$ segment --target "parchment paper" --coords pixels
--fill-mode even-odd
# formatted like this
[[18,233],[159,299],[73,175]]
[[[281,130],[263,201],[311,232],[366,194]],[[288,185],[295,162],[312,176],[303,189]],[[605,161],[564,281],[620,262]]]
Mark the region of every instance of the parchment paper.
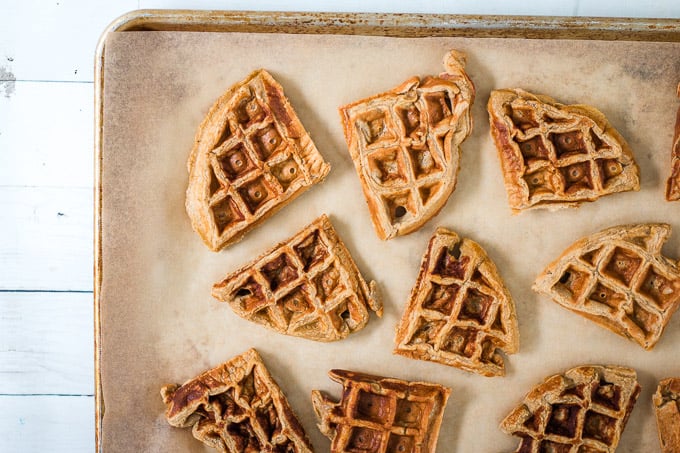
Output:
[[[566,310],[529,290],[536,275],[571,243],[585,235],[620,223],[657,221],[668,222],[677,229],[664,251],[669,257],[680,258],[680,205],[663,201],[677,101],[674,93],[680,76],[680,46],[664,43],[427,38],[412,39],[343,36],[137,32],[111,34],[106,43],[104,89],[101,328],[102,335],[101,380],[104,400],[103,441],[104,452],[207,452],[187,431],[174,428],[165,423],[159,389],[164,383],[181,382],[255,346],[297,413],[318,452],[329,451],[329,441],[318,432],[310,398],[311,389],[321,389],[339,398],[341,387],[327,378],[328,369],[343,368],[405,379],[438,382],[452,388],[439,439],[438,452],[481,452],[513,451],[519,441],[499,431],[498,424],[533,386],[549,375],[583,364],[617,364],[636,368],[643,390],[619,446],[618,452],[659,451],[650,398],[660,378],[679,375],[680,315],[676,315],[652,353]],[[332,167],[329,177],[235,244],[219,253],[210,252],[191,229],[183,204],[187,181],[186,162],[197,126],[215,99],[227,88],[260,66],[269,70],[280,83],[317,146]],[[376,239],[358,180],[344,142],[336,107],[394,87],[412,75],[439,74],[443,55],[453,47],[468,53],[468,72],[477,89],[472,136],[464,143],[458,186],[441,213],[416,233],[385,242]],[[641,169],[641,192],[608,196],[579,208],[557,212],[537,211],[511,216],[485,108],[491,88],[517,87],[552,96],[564,103],[586,102],[600,109],[629,142]],[[365,329],[340,342],[325,344],[281,335],[245,321],[209,295],[212,284],[278,242],[290,236],[322,213],[327,212],[367,279],[377,280],[386,303],[383,319],[373,317]],[[520,352],[506,359],[507,377],[487,378],[438,364],[392,355],[394,330],[414,281],[428,240],[437,226],[445,226],[480,243],[497,265],[516,302],[521,336]]]

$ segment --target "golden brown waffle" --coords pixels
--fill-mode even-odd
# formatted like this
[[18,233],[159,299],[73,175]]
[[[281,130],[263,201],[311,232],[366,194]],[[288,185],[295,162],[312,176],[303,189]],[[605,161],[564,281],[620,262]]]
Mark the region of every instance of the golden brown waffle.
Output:
[[210,249],[216,251],[238,240],[255,226],[291,201],[312,185],[322,180],[330,170],[330,166],[324,161],[284,94],[281,86],[264,70],[258,70],[230,88],[217,100],[199,127],[188,163],[189,183],[186,195],[186,209],[194,229]]
[[[676,116],[676,121],[673,142],[671,157],[671,174],[667,182],[666,189],[666,200],[671,201],[680,200],[680,108],[679,106]],[[680,96],[680,84],[678,84],[677,91],[678,98]]]
[[661,249],[672,230],[668,224],[638,224],[612,227],[579,240],[568,248],[536,278],[533,289],[552,298],[557,303],[641,345],[646,349],[652,349],[658,341],[671,317],[680,304],[680,270],[677,263],[661,255]]
[[255,349],[250,350],[180,385],[166,385],[160,391],[166,407],[166,417],[169,424],[179,428],[191,428],[195,438],[218,451],[226,453],[256,453],[263,452],[312,453],[312,447],[304,431],[280,389],[269,373]]
[[335,381],[344,385],[341,400],[336,403],[319,391],[312,391],[312,402],[319,422],[318,427],[323,434],[331,439],[330,453],[434,453],[445,406],[450,393],[449,389],[437,384],[421,382],[412,382],[342,370],[331,370],[328,375]]
[[680,378],[670,378],[660,381],[656,392],[653,396],[653,403],[656,416],[658,432],[662,453],[680,453]]
[[379,238],[384,240],[415,231],[440,211],[455,188],[460,162],[460,145],[472,131],[472,119],[470,110],[475,94],[474,86],[464,71],[465,57],[460,52],[452,51],[444,57],[445,72],[436,77],[413,77],[394,89],[347,105],[340,108],[345,138],[363,189],[373,224]]
[[429,242],[428,248],[422,260],[419,274],[400,323],[397,328],[395,353],[416,359],[433,361],[489,376],[504,375],[504,363],[500,351],[510,354],[517,352],[519,345],[519,335],[514,303],[494,264],[478,244],[468,239],[460,239],[456,233],[439,227]]
[[631,412],[640,392],[640,388],[635,371],[628,368],[609,366],[583,366],[568,370],[564,374],[551,376],[535,387],[525,396],[524,401],[503,420],[500,427],[504,432],[521,438],[521,442],[515,453],[614,453]]
[[488,104],[491,131],[499,156],[509,203],[514,214],[532,208],[544,207],[553,209],[576,206],[582,202],[595,200],[602,196],[618,192],[639,190],[639,170],[632,153],[623,137],[614,129],[601,112],[591,106],[581,105],[563,105],[548,96],[535,95],[520,89],[492,90]]
[[363,328],[369,320],[370,310],[382,317],[382,303],[377,296],[375,281],[367,284],[361,275],[348,251],[338,236],[326,215],[323,215],[294,236],[271,249],[244,267],[230,274],[222,281],[214,285],[212,295],[219,300],[228,303],[239,316],[281,333],[319,341],[335,341]]

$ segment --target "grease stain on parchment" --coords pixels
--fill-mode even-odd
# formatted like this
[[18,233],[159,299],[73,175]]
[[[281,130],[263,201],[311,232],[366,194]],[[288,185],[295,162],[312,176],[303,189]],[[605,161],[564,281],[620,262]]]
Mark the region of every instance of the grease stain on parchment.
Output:
[[0,93],[4,93],[5,97],[9,98],[14,94],[15,88],[16,78],[13,73],[6,68],[0,65]]
[[627,63],[623,65],[623,70],[630,76],[643,82],[657,81],[669,76],[670,75],[680,73],[680,59],[667,58],[660,65],[658,61],[647,61],[643,60],[635,64]]

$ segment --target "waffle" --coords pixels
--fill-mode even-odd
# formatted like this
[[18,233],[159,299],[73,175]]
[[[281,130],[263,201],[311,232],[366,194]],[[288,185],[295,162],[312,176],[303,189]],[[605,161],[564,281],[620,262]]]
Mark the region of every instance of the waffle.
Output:
[[186,195],[186,208],[193,228],[211,250],[216,251],[238,240],[259,223],[287,204],[312,185],[322,180],[330,170],[330,166],[325,162],[293,110],[280,85],[264,70],[258,70],[249,75],[246,79],[229,88],[215,103],[199,127],[188,162],[189,183]]
[[348,251],[338,236],[326,215],[322,215],[294,236],[276,246],[213,286],[212,296],[223,302],[228,302],[235,313],[244,318],[284,334],[320,341],[335,341],[363,328],[369,320],[370,309],[381,317],[383,308],[377,294],[375,281],[367,284],[360,274]]
[[597,109],[584,105],[561,105],[548,96],[535,95],[519,89],[492,90],[488,104],[491,131],[499,156],[509,203],[513,213],[540,207],[554,209],[577,206],[582,202],[595,200],[602,196],[618,192],[639,190],[639,169],[626,142]]
[[420,271],[400,323],[397,328],[395,353],[412,358],[437,362],[488,376],[504,375],[504,362],[499,350],[509,354],[517,352],[519,345],[519,335],[514,303],[494,264],[478,244],[468,239],[460,239],[457,234],[439,227],[431,239],[421,263]]
[[668,224],[639,224],[613,227],[581,239],[572,245],[540,274],[534,284],[533,289],[552,298],[557,303],[637,343],[646,349],[652,349],[658,341],[671,317],[680,304],[680,269],[676,263],[661,255],[661,248],[672,230]]
[[[667,182],[666,189],[666,199],[669,201],[673,201],[680,200],[680,108],[679,106],[676,116],[676,120],[671,157],[671,174]],[[680,96],[680,84],[678,84],[677,91],[678,98]]]
[[524,401],[503,420],[500,427],[504,432],[521,438],[521,442],[515,453],[614,453],[626,424],[640,391],[635,371],[628,368],[609,366],[583,366],[568,370],[564,374],[551,376],[535,387],[525,396]]
[[160,391],[166,407],[166,419],[170,425],[180,428],[192,428],[193,436],[208,446],[225,453],[256,453],[261,452],[312,453],[312,447],[304,431],[280,389],[269,373],[256,350],[252,349],[234,358],[215,368],[205,372],[181,385],[166,385]]
[[445,72],[436,77],[428,76],[421,80],[417,77],[412,77],[394,89],[344,106],[339,109],[343,124],[344,135],[361,183],[375,231],[380,239],[386,240],[415,231],[440,211],[455,188],[460,160],[460,145],[472,131],[472,119],[470,110],[475,94],[474,86],[464,71],[465,57],[460,53],[452,51],[444,57]]
[[653,396],[653,404],[656,416],[658,432],[662,453],[680,453],[680,378],[669,378],[661,381],[658,386],[656,392]]
[[331,439],[330,453],[434,453],[445,406],[450,393],[449,389],[437,384],[418,382],[411,382],[342,370],[331,370],[329,376],[335,381],[343,385],[342,399],[337,403],[318,391],[312,391],[312,402],[319,422],[318,427],[323,434]]

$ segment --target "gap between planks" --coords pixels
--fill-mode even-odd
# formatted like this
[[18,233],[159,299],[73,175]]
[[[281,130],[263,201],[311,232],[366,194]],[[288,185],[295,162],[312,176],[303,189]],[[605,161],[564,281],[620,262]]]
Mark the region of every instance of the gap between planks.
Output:
[[3,453],[46,452],[63,452],[76,453],[93,451],[95,446],[94,433],[94,398],[90,396],[63,396],[47,395],[25,396],[10,396],[0,395],[0,449]]
[[2,395],[69,396],[89,397],[94,394],[94,329],[93,296],[88,293],[54,293],[46,292],[24,293],[5,292],[0,294],[0,321],[3,327],[0,331],[0,391]]

